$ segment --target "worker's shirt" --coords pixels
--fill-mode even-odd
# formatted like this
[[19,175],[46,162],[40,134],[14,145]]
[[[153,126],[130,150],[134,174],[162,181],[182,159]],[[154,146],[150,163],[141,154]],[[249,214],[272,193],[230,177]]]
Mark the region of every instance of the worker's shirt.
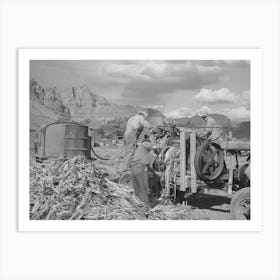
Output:
[[213,117],[208,116],[206,123],[206,128],[205,130],[209,133],[210,131],[210,133],[207,139],[211,141],[213,141],[218,140],[221,136],[221,130],[219,126],[216,122]]
[[203,130],[198,132],[197,135],[202,138],[207,137],[207,140],[214,141],[218,140],[221,136],[221,130],[219,126],[216,122],[212,117],[208,116],[205,127]]
[[132,163],[131,161],[131,165],[138,164],[142,164],[146,166],[150,166],[152,168],[153,163],[155,159],[155,158],[152,153],[144,148],[143,145],[140,144],[137,148],[133,156]]
[[150,128],[151,127],[150,123],[145,120],[144,116],[138,114],[136,115],[131,117],[128,121],[126,127],[125,135],[126,135],[133,132],[134,133],[136,134],[137,130],[141,128],[142,127]]
[[248,166],[245,170],[245,174],[250,181],[250,162]]

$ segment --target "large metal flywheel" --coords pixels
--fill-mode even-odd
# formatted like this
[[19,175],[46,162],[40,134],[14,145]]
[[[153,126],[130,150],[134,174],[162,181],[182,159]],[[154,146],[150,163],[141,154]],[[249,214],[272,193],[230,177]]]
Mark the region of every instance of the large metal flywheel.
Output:
[[196,171],[199,178],[204,181],[213,181],[219,178],[219,177],[222,173],[224,168],[224,155],[222,150],[218,144],[213,142],[206,142],[199,147],[196,153],[195,160],[194,159],[195,167]]

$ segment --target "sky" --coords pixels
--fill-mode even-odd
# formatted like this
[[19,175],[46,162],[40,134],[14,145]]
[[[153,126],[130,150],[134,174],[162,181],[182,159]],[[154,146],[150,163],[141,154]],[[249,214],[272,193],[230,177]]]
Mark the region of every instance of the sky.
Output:
[[250,120],[250,62],[243,60],[173,60],[166,61],[162,60],[67,60],[31,60],[30,65],[30,78],[34,78],[44,88],[54,86],[61,90],[74,86],[76,87],[86,85],[95,93],[104,97],[117,104],[135,105],[160,108],[167,117],[176,118],[195,115],[203,107],[207,107],[210,113],[221,113],[236,121]]

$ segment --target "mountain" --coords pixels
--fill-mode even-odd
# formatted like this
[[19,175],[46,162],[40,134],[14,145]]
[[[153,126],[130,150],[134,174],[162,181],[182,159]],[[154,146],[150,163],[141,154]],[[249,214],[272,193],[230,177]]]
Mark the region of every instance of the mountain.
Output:
[[31,80],[30,83],[30,130],[34,130],[38,129],[41,125],[46,125],[46,124],[60,120],[68,120],[70,117],[65,107],[59,98],[57,98],[54,88],[46,90],[43,89],[35,80]]
[[[194,128],[198,128],[203,127],[207,124],[206,123],[200,116],[196,115],[190,118],[187,117],[173,120],[174,123],[180,126],[180,125],[185,127]],[[214,118],[218,125],[219,126],[222,128],[222,134],[224,135],[228,133],[229,129],[230,127],[231,129],[231,122],[229,118],[221,114],[210,114],[210,116]]]
[[[79,121],[86,119],[90,120],[89,121],[89,126],[93,128],[100,126],[101,123],[112,120],[116,118],[127,118],[135,114],[141,110],[144,110],[140,106],[122,105],[115,104],[110,102],[105,98],[92,92],[87,86],[84,85],[80,87],[73,87],[69,89],[56,93],[62,101],[62,103],[69,111],[71,119]],[[150,118],[150,122],[155,125],[162,125],[162,121],[163,115],[158,111],[154,109],[148,108],[144,108],[148,113]]]
[[[196,115],[190,118],[186,117],[185,118],[175,119],[174,122],[176,124],[184,126],[193,127],[193,128],[202,127],[205,125],[205,122],[200,116]],[[210,114],[210,116],[212,116],[221,127],[230,128],[231,126],[231,122],[229,118],[221,114]]]
[[[250,140],[250,121],[244,121],[240,123],[236,123],[232,124],[229,118],[221,114],[210,114],[216,121],[220,126],[224,128],[222,132],[227,133],[232,130],[232,134],[233,138],[235,138],[245,140]],[[185,118],[175,119],[174,122],[175,124],[183,126],[196,128],[201,127],[205,125],[205,123],[202,119],[202,118],[197,115],[194,116],[190,118],[186,117]]]
[[62,113],[53,111],[40,103],[34,96],[30,96],[30,129],[33,130],[37,130],[41,125],[45,125],[59,120],[69,120],[68,116]]
[[[30,80],[30,128],[35,130],[42,125],[61,120],[73,120],[87,125],[92,128],[97,128],[113,120],[121,118],[125,120],[130,116],[135,114],[141,110],[147,110],[150,122],[153,126],[162,125],[164,116],[159,110],[148,108],[141,108],[140,106],[122,105],[115,104],[110,102],[105,98],[91,91],[88,87],[84,85],[80,87],[74,87],[60,91],[55,86],[47,89],[42,88],[35,80]],[[225,128],[224,133],[230,129],[233,133],[233,137],[240,139],[250,139],[250,122],[242,122],[233,127],[229,118],[221,114],[210,114],[220,126]],[[183,126],[194,127],[202,127],[205,123],[200,116],[196,115],[190,118],[187,117],[173,120],[174,123]]]
[[96,128],[108,121],[118,118],[127,118],[132,115],[135,114],[141,110],[147,110],[150,117],[149,120],[152,125],[163,125],[162,121],[163,117],[162,113],[155,109],[147,108],[141,108],[140,106],[120,105],[109,102],[106,98],[94,93],[85,85],[78,87],[74,87],[60,91],[59,91],[54,87],[47,89],[42,88],[35,80],[30,80],[30,122],[38,126],[39,123],[43,124],[54,121],[58,119],[66,119],[84,123],[92,128]]
[[110,110],[111,104],[107,100],[107,99],[98,95],[93,93],[87,86],[84,85],[80,87],[73,87],[57,93],[56,94],[66,108],[69,108],[69,112],[71,117],[82,117],[87,116],[93,113],[102,112]]
[[238,139],[250,140],[250,121],[244,121],[240,123],[238,123],[240,124],[232,129],[233,134],[233,138],[234,137]]
[[31,80],[30,83],[30,99],[37,102],[38,103],[51,110],[52,111],[67,115],[69,116],[69,113],[63,103],[59,94],[57,94],[57,91],[55,87],[50,87],[52,88],[46,89],[42,88],[35,80]]

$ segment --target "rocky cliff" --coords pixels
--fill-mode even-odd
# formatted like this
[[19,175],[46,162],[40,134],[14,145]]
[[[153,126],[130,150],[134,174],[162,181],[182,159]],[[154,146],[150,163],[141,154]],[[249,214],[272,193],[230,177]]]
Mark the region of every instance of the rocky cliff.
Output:
[[111,110],[111,104],[107,100],[107,99],[98,95],[93,93],[86,85],[79,87],[73,87],[69,89],[62,91],[57,94],[61,100],[64,106],[69,109],[70,115],[72,117],[81,117],[90,115],[93,113],[106,111]]
[[[31,122],[38,117],[41,119],[67,118],[75,121],[82,122],[90,127],[95,128],[107,121],[120,117],[128,117],[136,113],[143,108],[137,106],[123,105],[119,105],[111,103],[105,98],[92,92],[86,85],[79,87],[74,87],[61,91],[59,91],[54,87],[47,89],[42,88],[35,80],[30,80],[30,101],[32,105],[31,107]],[[162,125],[163,115],[158,111],[154,109],[146,108],[150,117],[150,122],[154,125]],[[52,118],[45,118],[40,116],[38,108],[42,108],[42,114],[48,116],[49,114]],[[43,107],[38,106],[39,103]]]
[[53,87],[46,89],[42,88],[34,79],[30,80],[30,98],[35,101],[36,101],[47,108],[55,112],[56,112],[68,115],[70,118],[69,112],[63,102],[55,87]]

